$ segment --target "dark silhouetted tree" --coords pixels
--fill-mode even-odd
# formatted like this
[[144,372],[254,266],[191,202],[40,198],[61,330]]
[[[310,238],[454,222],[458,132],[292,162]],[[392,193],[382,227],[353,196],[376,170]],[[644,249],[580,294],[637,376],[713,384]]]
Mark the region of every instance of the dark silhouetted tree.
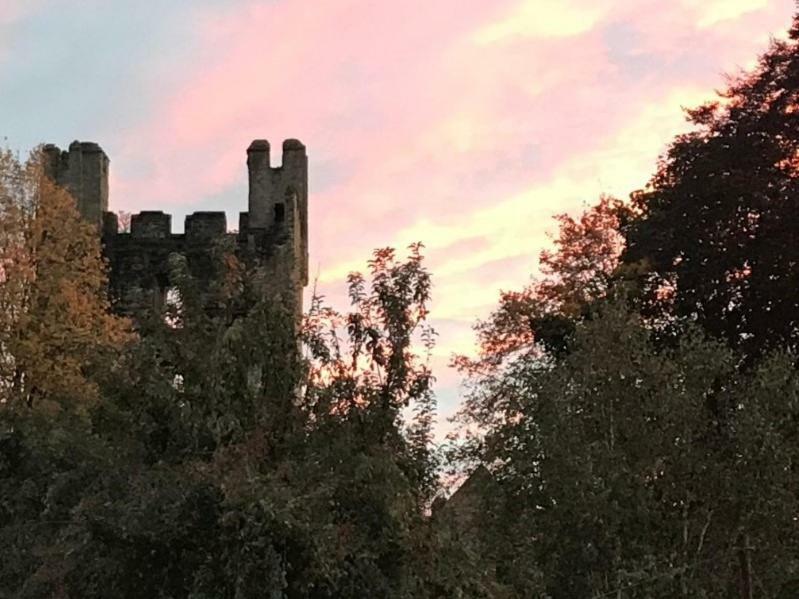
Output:
[[644,312],[676,328],[686,321],[699,323],[709,334],[723,338],[752,357],[773,347],[796,346],[799,336],[799,246],[796,242],[799,221],[799,17],[786,40],[775,40],[753,71],[734,76],[718,100],[688,112],[695,129],[675,139],[647,188],[633,196],[637,215],[622,227],[628,244],[623,259],[628,264],[638,263],[648,271],[643,281]]
[[200,287],[179,257],[171,261],[172,301],[140,324],[140,337],[97,382],[100,399],[83,415],[4,412],[0,421],[0,544],[7,559],[0,560],[0,596],[33,597],[245,599],[250,598],[489,597],[490,579],[477,565],[477,556],[445,542],[427,518],[427,507],[439,484],[430,431],[435,407],[427,358],[434,336],[425,323],[431,283],[417,245],[406,260],[398,260],[390,249],[375,252],[368,278],[354,273],[350,278],[351,314],[339,314],[316,297],[300,333],[292,316],[263,297],[247,266],[222,245],[217,250],[211,288]]
[[[621,300],[596,302],[591,319],[577,322],[564,354],[519,355],[502,371],[502,397],[474,394],[461,415],[466,424],[481,431],[481,444],[471,446],[478,460],[491,466],[497,484],[489,500],[494,507],[478,522],[491,555],[504,566],[500,580],[525,597],[530,580],[540,576],[548,596],[555,598],[602,596],[659,597],[726,597],[738,594],[737,582],[750,573],[764,595],[773,596],[796,576],[799,532],[795,518],[798,452],[794,440],[799,419],[799,379],[792,355],[775,354],[743,374],[737,371],[739,356],[719,342],[705,340],[698,330],[684,332],[675,346],[665,351],[653,338],[650,327]],[[705,398],[711,393],[732,409],[723,446],[705,442],[715,417]]]

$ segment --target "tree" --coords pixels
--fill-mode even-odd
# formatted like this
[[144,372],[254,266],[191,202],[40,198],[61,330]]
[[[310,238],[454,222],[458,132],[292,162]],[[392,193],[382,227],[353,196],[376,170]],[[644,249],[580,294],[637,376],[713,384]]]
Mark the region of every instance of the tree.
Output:
[[787,40],[774,40],[753,71],[733,77],[718,100],[687,112],[695,130],[675,138],[646,189],[634,195],[635,216],[622,226],[627,245],[622,261],[645,266],[646,275],[642,278],[645,313],[671,327],[673,333],[683,322],[698,322],[707,332],[743,349],[746,356],[754,357],[775,347],[796,346],[799,339],[799,248],[795,242],[799,199],[799,15]]
[[0,154],[0,262],[2,266],[2,284],[0,288],[0,346],[2,350],[2,368],[0,372],[3,404],[13,405],[21,402],[31,405],[45,399],[80,404],[96,400],[97,388],[89,374],[90,369],[108,366],[110,356],[131,339],[129,322],[111,314],[107,291],[107,281],[98,232],[81,218],[73,198],[43,174],[37,150],[23,165],[7,150]]
[[[793,441],[799,416],[799,380],[792,355],[778,354],[763,360],[753,372],[737,373],[738,356],[721,343],[704,339],[699,331],[687,332],[673,348],[663,349],[652,339],[651,330],[622,300],[611,300],[595,305],[592,319],[578,322],[566,353],[557,358],[521,356],[503,372],[505,395],[492,403],[492,414],[481,403],[467,405],[464,417],[484,432],[478,459],[491,465],[501,493],[494,501],[497,512],[480,523],[492,529],[487,538],[495,543],[494,551],[509,564],[504,579],[523,595],[525,564],[535,564],[543,577],[548,597],[565,597],[606,595],[632,597],[727,597],[739,592],[736,582],[749,575],[765,596],[774,595],[796,575],[799,532],[795,519],[797,474],[793,465],[799,456]],[[723,446],[706,443],[707,435],[715,433],[714,416],[705,399],[712,393],[731,409]]]
[[[477,357],[456,356],[452,363],[465,377],[464,385],[468,392],[464,400],[465,409],[454,419],[461,423],[458,443],[450,447],[450,463],[459,470],[473,468],[483,440],[482,427],[500,423],[504,417],[504,403],[514,391],[512,378],[505,376],[508,369],[525,360],[535,361],[559,356],[569,348],[569,340],[578,322],[589,317],[593,304],[605,297],[624,276],[619,268],[619,258],[623,248],[623,238],[619,231],[620,225],[629,215],[629,208],[620,201],[604,195],[598,203],[588,208],[577,218],[564,214],[554,217],[559,226],[554,241],[554,249],[543,251],[539,257],[542,276],[520,291],[506,291],[501,293],[499,304],[486,321],[478,321],[475,327],[479,350]],[[482,422],[476,430],[471,428],[472,421]]]
[[477,360],[458,359],[467,377],[469,393],[459,418],[462,432],[454,453],[460,465],[482,463],[491,467],[500,489],[482,523],[496,559],[510,565],[500,579],[527,596],[526,580],[541,575],[549,596],[740,596],[789,594],[797,579],[795,447],[797,412],[798,257],[793,239],[798,207],[799,19],[787,41],[774,43],[754,72],[734,78],[721,100],[688,113],[697,130],[674,141],[647,189],[634,194],[632,204],[607,212],[613,218],[561,222],[561,242],[553,254],[543,256],[544,277],[520,293],[504,294],[491,319],[476,326],[482,352]]
[[[413,476],[421,489],[435,487],[429,451],[435,403],[432,391],[433,377],[427,362],[435,341],[435,332],[427,323],[431,281],[423,263],[420,244],[411,245],[408,261],[398,263],[393,248],[378,249],[369,264],[372,281],[370,285],[361,273],[352,273],[349,278],[349,295],[353,308],[349,314],[343,315],[324,307],[319,297],[315,299],[305,326],[304,337],[313,357],[306,397],[313,414],[322,422],[332,417],[337,427],[346,419],[358,427],[356,435],[364,441],[391,445],[399,442],[397,449],[415,460]],[[405,409],[415,410],[414,424],[403,433]],[[421,505],[432,498],[429,491],[419,498]],[[422,356],[414,348],[415,342],[421,342]],[[346,341],[341,338],[342,329],[346,329]]]
[[522,352],[535,351],[539,343],[554,350],[562,346],[576,319],[581,318],[591,303],[605,296],[613,283],[624,241],[619,231],[620,224],[628,215],[629,209],[620,201],[608,196],[602,196],[598,203],[588,208],[577,219],[565,213],[555,217],[558,227],[558,233],[554,240],[554,250],[543,250],[540,255],[540,269],[543,276],[520,291],[506,291],[501,293],[498,307],[487,320],[478,322],[475,327],[480,351],[478,358],[457,357],[454,364],[467,374],[489,374],[498,370],[508,360]]
[[5,437],[0,437],[0,544],[15,557],[0,564],[0,596],[30,597],[215,598],[245,599],[250,597],[323,598],[488,596],[486,578],[475,566],[475,557],[445,543],[425,516],[430,499],[437,490],[436,459],[429,440],[434,404],[426,355],[434,339],[426,324],[430,280],[417,245],[406,260],[398,260],[390,249],[376,252],[368,276],[350,276],[351,313],[341,315],[316,298],[301,332],[306,354],[301,355],[294,318],[262,296],[247,264],[220,246],[210,288],[201,288],[180,260],[173,260],[174,301],[141,323],[139,341],[129,346],[110,377],[99,380],[100,398],[81,427],[64,422],[68,416],[6,420]]

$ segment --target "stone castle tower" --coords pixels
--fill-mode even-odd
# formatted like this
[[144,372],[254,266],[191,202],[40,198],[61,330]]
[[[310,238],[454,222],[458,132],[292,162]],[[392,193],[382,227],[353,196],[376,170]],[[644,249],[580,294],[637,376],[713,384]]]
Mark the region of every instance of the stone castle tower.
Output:
[[81,214],[101,231],[105,255],[109,262],[111,291],[116,311],[132,317],[165,301],[171,287],[169,276],[169,260],[175,253],[184,256],[192,274],[201,281],[210,273],[212,248],[219,240],[231,243],[238,253],[256,263],[258,276],[263,279],[263,292],[283,302],[298,316],[302,310],[302,292],[308,281],[308,161],[305,146],[295,139],[283,142],[282,167],[271,167],[270,146],[266,140],[254,140],[247,151],[247,165],[249,173],[248,211],[240,213],[238,232],[229,233],[224,212],[196,212],[186,217],[183,234],[171,232],[171,216],[161,211],[145,211],[131,216],[130,231],[120,232],[117,215],[108,211],[109,189],[109,159],[99,145],[89,142],[73,142],[65,152],[53,145],[44,146],[45,166],[50,177],[74,196]]

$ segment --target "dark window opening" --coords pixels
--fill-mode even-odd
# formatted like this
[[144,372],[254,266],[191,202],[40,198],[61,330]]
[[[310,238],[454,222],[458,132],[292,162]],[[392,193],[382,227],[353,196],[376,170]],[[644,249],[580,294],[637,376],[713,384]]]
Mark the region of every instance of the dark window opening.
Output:
[[278,203],[274,205],[274,219],[276,223],[280,223],[284,222],[285,218],[285,205],[282,203]]

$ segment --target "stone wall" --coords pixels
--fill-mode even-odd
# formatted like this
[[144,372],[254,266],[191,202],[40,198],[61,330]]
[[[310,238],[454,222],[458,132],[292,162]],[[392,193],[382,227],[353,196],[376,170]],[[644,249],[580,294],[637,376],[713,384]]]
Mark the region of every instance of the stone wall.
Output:
[[98,225],[102,232],[105,255],[109,262],[111,292],[117,312],[134,317],[162,303],[172,286],[170,279],[170,258],[176,254],[184,257],[190,271],[202,285],[208,284],[213,272],[212,254],[217,244],[224,243],[254,268],[260,287],[265,295],[286,303],[298,317],[302,311],[302,292],[308,281],[307,208],[307,157],[305,148],[298,140],[287,140],[283,145],[283,165],[273,168],[270,163],[270,146],[266,140],[255,140],[246,152],[250,184],[247,212],[240,213],[238,232],[228,232],[225,212],[196,212],[186,217],[183,234],[176,234],[171,231],[171,215],[158,211],[146,211],[132,215],[130,232],[119,232],[116,215],[108,211],[108,159],[98,144],[74,141],[66,153],[53,145],[45,146],[45,166],[51,177],[73,195],[83,216]]

